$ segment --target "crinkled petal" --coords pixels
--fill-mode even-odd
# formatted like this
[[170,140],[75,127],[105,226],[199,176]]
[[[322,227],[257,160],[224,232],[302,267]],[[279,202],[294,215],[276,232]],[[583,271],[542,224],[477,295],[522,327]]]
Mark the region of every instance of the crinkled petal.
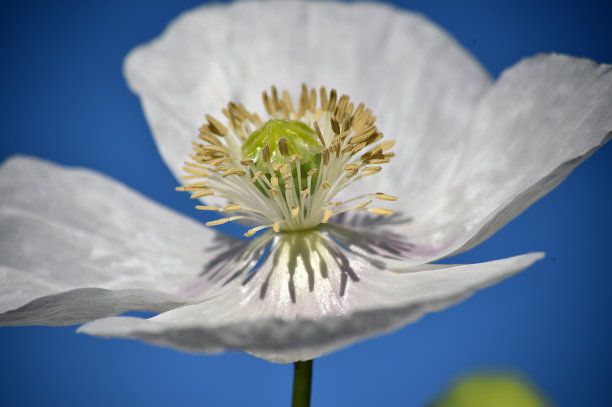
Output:
[[523,61],[506,71],[478,106],[471,128],[470,138],[466,140],[467,152],[460,163],[453,169],[454,177],[442,190],[432,189],[407,203],[405,215],[412,221],[395,227],[416,248],[413,252],[415,262],[431,261],[472,247],[488,237],[565,179],[574,168],[610,139],[612,135],[612,71],[610,65],[600,65],[588,60],[559,55],[541,55]]
[[33,158],[17,157],[8,160],[0,168],[0,275],[3,282],[0,294],[0,324],[72,324],[133,309],[140,310],[163,311],[191,301],[183,292],[197,276],[210,255],[205,250],[214,235],[196,222],[162,207],[120,184],[90,170],[65,168]]
[[156,344],[193,352],[218,352],[229,349],[244,350],[271,361],[284,363],[318,357],[360,339],[394,330],[421,317],[425,313],[442,309],[460,301],[479,289],[492,284],[521,270],[544,256],[540,252],[487,263],[456,266],[442,265],[424,265],[401,272],[390,271],[347,249],[323,229],[315,232],[286,234],[272,238],[270,250],[259,267],[245,271],[240,277],[227,279],[227,284],[200,303],[177,308],[147,320],[132,318],[115,318],[99,320],[85,325],[79,331],[99,336],[136,338]]
[[164,160],[177,177],[183,175],[181,169],[207,112],[221,118],[220,111],[229,101],[242,102],[248,109],[262,111],[261,93],[273,84],[289,90],[295,98],[302,82],[315,87],[324,86],[349,94],[354,101],[365,103],[378,118],[379,128],[391,139],[397,139],[395,150],[400,159],[383,172],[388,176],[364,178],[361,188],[373,191],[389,189],[388,193],[411,191],[415,196],[433,184],[442,182],[449,166],[457,160],[463,147],[463,134],[474,106],[490,85],[489,75],[449,35],[422,16],[374,3],[290,2],[239,2],[228,5],[205,6],[186,13],[171,24],[160,38],[133,51],[126,60],[125,73],[131,87],[141,98],[147,119]]
[[[18,308],[0,314],[0,325],[4,326],[17,325],[71,325],[83,323],[92,320],[135,310],[153,312],[163,312],[190,303],[188,299],[166,293],[135,289],[117,290],[108,290],[100,288],[81,288],[39,297]],[[17,271],[4,268],[0,266],[0,273],[6,286],[0,289],[0,295],[10,301],[12,292],[23,287],[26,291],[31,289]],[[35,287],[42,291],[47,288],[43,283],[42,287]]]

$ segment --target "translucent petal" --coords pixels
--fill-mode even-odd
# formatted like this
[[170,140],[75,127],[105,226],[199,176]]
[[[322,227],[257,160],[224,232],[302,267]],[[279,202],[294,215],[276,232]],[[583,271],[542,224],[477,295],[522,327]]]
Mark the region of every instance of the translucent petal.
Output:
[[128,337],[187,351],[212,353],[230,349],[244,350],[272,361],[284,363],[317,357],[360,339],[396,329],[419,318],[425,313],[443,309],[464,299],[479,289],[492,284],[521,270],[544,256],[540,252],[487,263],[458,266],[438,265],[424,265],[401,272],[389,271],[346,249],[326,233],[310,232],[320,234],[302,239],[298,233],[281,235],[274,238],[269,252],[258,268],[251,270],[232,280],[199,303],[175,309],[146,320],[134,318],[110,318],[89,323],[80,328],[81,332],[108,337]]
[[273,84],[288,89],[296,98],[301,82],[317,87],[323,85],[349,95],[358,103],[362,101],[377,115],[380,128],[389,138],[398,140],[395,150],[401,159],[384,172],[389,176],[365,178],[361,188],[377,192],[379,188],[395,194],[409,190],[415,195],[432,184],[442,182],[448,166],[456,160],[464,145],[460,135],[468,122],[474,105],[490,85],[489,75],[451,37],[422,16],[373,3],[291,2],[239,2],[224,6],[207,6],[188,12],[173,22],[160,38],[133,51],[126,60],[125,73],[131,87],[141,98],[145,113],[163,158],[176,176],[183,175],[181,168],[207,112],[220,116],[220,110],[229,100],[241,102],[248,108],[262,112],[261,93]]
[[478,106],[466,141],[467,150],[460,163],[453,169],[454,177],[440,190],[433,188],[407,204],[405,213],[412,221],[396,227],[395,231],[404,235],[418,250],[413,251],[415,262],[431,261],[472,247],[488,237],[561,182],[579,164],[610,139],[612,132],[612,73],[610,65],[600,65],[588,60],[559,55],[541,55],[523,61],[506,71]]
[[[76,323],[99,317],[101,308],[109,310],[114,306],[121,312],[131,309],[162,310],[191,301],[182,291],[194,281],[211,254],[204,251],[215,234],[206,232],[198,223],[164,208],[120,184],[92,171],[81,169],[70,169],[32,158],[16,157],[5,162],[0,169],[0,271],[3,281],[0,298],[0,313],[29,304],[22,323]],[[57,309],[66,308],[68,304],[84,307],[77,318],[68,314],[64,322],[57,314],[44,321],[43,315],[54,313],[40,305],[54,303]],[[18,313],[12,313],[10,318],[1,313],[0,323],[19,324]],[[50,297],[67,291],[85,288],[101,288],[106,290],[72,291],[65,295]],[[41,314],[39,319],[31,312],[36,307]],[[91,305],[75,305],[79,302],[91,301]],[[42,297],[47,297],[34,304],[29,302]]]

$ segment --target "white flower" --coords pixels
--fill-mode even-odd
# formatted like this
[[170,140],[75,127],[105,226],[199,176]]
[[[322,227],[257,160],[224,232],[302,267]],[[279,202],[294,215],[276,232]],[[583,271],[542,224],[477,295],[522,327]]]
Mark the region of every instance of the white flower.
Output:
[[[260,93],[272,84],[295,91],[301,82],[335,88],[370,106],[386,139],[395,139],[395,157],[381,173],[359,180],[359,194],[382,192],[399,197],[394,209],[403,216],[392,218],[340,217],[345,226],[329,226],[323,234],[307,239],[298,256],[289,255],[296,244],[286,233],[265,232],[274,239],[267,255],[268,239],[257,238],[250,243],[220,237],[196,222],[164,209],[109,179],[86,170],[66,169],[28,157],[8,160],[0,170],[0,276],[0,324],[7,325],[86,323],[79,330],[101,336],[130,337],[189,351],[206,352],[241,349],[273,361],[284,362],[314,358],[365,337],[391,331],[427,313],[454,304],[479,289],[518,272],[543,256],[537,253],[480,264],[453,266],[431,263],[475,246],[561,182],[576,166],[610,138],[612,130],[612,78],[609,66],[560,55],[542,55],[523,61],[506,71],[496,84],[452,39],[421,17],[376,4],[269,2],[203,7],[178,18],[161,38],[131,53],[125,71],[131,86],[140,97],[163,158],[178,178],[184,174],[182,169],[206,113],[217,114],[226,102],[234,99],[250,109],[260,108]],[[113,317],[87,322],[131,310],[149,310],[161,313],[150,319]]]

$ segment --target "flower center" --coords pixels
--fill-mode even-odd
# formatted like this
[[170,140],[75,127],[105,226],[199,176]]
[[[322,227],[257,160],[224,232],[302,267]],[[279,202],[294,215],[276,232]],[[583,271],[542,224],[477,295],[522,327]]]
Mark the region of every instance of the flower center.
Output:
[[271,228],[275,233],[313,229],[321,223],[326,223],[334,216],[349,210],[366,210],[377,215],[391,215],[393,211],[381,208],[370,208],[373,199],[395,201],[395,197],[380,192],[361,195],[343,201],[334,199],[340,192],[359,179],[378,173],[382,164],[388,163],[394,154],[388,151],[395,142],[379,142],[383,136],[374,125],[375,117],[362,103],[355,107],[345,94],[338,99],[335,89],[328,94],[324,88],[320,89],[319,107],[317,104],[317,92],[304,86],[296,110],[286,90],[280,99],[274,86],[270,95],[263,93],[263,102],[270,119],[264,124],[257,114],[249,112],[240,104],[231,103],[222,111],[228,120],[229,128],[210,115],[206,115],[207,123],[202,126],[190,161],[185,163],[184,169],[188,174],[182,179],[197,180],[176,189],[192,192],[192,199],[204,198],[217,206],[197,205],[196,209],[217,211],[230,215],[214,221],[206,222],[207,226],[214,226],[235,220],[250,227],[244,236],[251,236],[263,229]]
[[[296,154],[302,163],[306,163],[313,159],[315,155],[320,154],[322,150],[322,146],[318,139],[315,131],[302,122],[297,120],[271,119],[260,128],[254,131],[246,140],[242,146],[242,152],[245,158],[252,159],[258,168],[263,169],[267,166],[262,157],[262,150],[267,145],[269,149],[270,160],[273,164],[284,163],[284,156]],[[282,145],[283,151],[280,151]]]

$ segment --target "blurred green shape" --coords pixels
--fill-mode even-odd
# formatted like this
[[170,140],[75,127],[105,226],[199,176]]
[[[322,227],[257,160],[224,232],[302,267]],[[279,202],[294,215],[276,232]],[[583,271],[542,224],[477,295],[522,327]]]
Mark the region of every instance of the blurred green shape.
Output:
[[535,388],[524,379],[516,375],[506,374],[479,374],[464,377],[456,382],[439,401],[433,403],[431,407],[546,407],[551,406]]

